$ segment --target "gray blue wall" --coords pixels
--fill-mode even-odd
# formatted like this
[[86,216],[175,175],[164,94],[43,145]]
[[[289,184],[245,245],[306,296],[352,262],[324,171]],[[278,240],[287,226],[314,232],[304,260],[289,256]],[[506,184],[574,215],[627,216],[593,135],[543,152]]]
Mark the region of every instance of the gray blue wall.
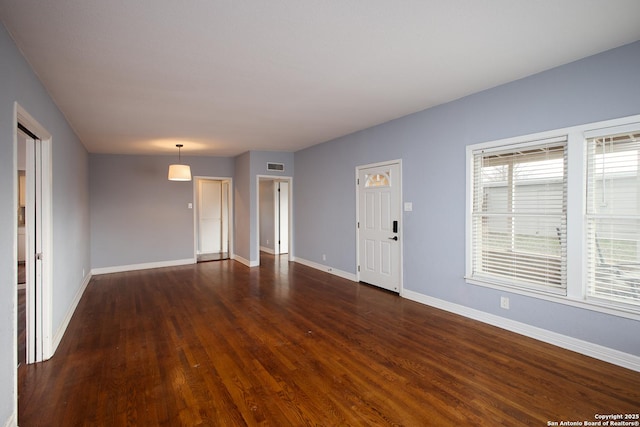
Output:
[[[506,293],[468,284],[463,279],[465,271],[465,147],[471,144],[637,114],[640,114],[640,41],[632,44],[482,92],[328,142],[295,153],[296,176],[294,190],[296,257],[336,268],[351,273],[356,274],[355,189],[355,166],[402,158],[404,201],[413,202],[413,212],[404,212],[404,288],[420,294],[504,317],[572,337],[640,356],[640,322],[511,293],[511,310],[499,309],[499,296]],[[320,259],[323,253],[327,254],[327,261]]]
[[73,304],[73,300],[83,283],[82,270],[88,274],[90,269],[89,240],[88,154],[42,85],[16,47],[4,28],[0,26],[0,180],[0,221],[3,225],[0,229],[0,425],[4,425],[14,415],[15,389],[17,368],[15,362],[15,340],[16,248],[16,211],[13,131],[14,127],[14,101],[18,103],[52,135],[52,213],[53,217],[52,300],[52,319],[53,335],[57,332]]
[[[167,179],[168,166],[175,161],[175,157],[90,154],[90,169],[91,255],[91,265],[94,269],[190,259],[194,259],[194,210],[188,208],[188,203],[194,203],[193,182],[174,182]],[[193,176],[234,177],[234,159],[218,157],[183,157],[182,162],[190,165]]]

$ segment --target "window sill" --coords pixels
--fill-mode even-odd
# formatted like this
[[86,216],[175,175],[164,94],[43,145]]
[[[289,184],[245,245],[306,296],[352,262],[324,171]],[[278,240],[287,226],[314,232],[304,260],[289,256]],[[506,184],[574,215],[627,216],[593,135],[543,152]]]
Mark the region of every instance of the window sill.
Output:
[[573,298],[573,297],[561,294],[556,294],[548,292],[525,289],[515,286],[494,283],[473,278],[465,277],[465,281],[469,284],[503,291],[548,301],[574,307],[640,321],[640,306],[637,309],[604,301],[589,300]]

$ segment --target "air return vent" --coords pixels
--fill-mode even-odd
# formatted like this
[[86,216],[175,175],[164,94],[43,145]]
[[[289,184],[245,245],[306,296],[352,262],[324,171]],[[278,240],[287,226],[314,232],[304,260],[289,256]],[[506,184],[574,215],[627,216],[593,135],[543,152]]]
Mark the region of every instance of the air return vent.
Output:
[[280,163],[268,163],[267,165],[267,169],[270,171],[274,171],[283,172],[284,170],[284,164]]

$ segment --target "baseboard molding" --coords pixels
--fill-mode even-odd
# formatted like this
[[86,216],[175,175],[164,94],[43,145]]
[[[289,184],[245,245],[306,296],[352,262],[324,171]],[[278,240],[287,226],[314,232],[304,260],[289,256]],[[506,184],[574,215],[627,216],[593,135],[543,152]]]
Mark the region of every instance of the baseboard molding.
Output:
[[94,275],[106,274],[130,271],[158,268],[192,264],[196,263],[196,258],[189,258],[187,259],[174,260],[146,263],[136,264],[98,268],[91,269],[91,274]]
[[84,278],[82,283],[75,296],[62,322],[53,337],[53,340],[51,346],[51,353],[48,358],[51,358],[55,353],[61,341],[73,315],[91,279],[92,275],[90,274]]
[[14,412],[9,418],[4,425],[4,427],[17,427],[17,423],[16,412]]
[[405,298],[485,323],[569,350],[629,369],[640,372],[640,357],[596,344],[512,320],[446,301],[405,289],[401,295]]
[[275,250],[271,248],[263,246],[260,246],[260,251],[262,251],[272,255],[275,255]]
[[259,266],[259,261],[250,261],[236,254],[231,255],[231,259],[233,259],[249,267],[254,267]]
[[352,281],[357,281],[357,275],[343,271],[335,268],[310,261],[305,259],[295,257],[290,257],[290,261],[296,262],[318,270],[324,271],[342,278]]

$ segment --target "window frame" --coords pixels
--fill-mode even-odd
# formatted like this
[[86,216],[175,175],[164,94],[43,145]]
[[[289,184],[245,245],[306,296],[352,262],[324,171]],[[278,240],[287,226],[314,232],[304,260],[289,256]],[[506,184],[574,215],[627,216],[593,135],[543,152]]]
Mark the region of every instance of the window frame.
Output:
[[[499,290],[627,318],[640,320],[640,307],[604,300],[588,298],[587,263],[586,174],[587,139],[596,136],[608,135],[623,130],[640,129],[640,115],[626,117],[592,123],[474,144],[466,145],[466,203],[465,226],[465,281],[470,284]],[[566,249],[567,253],[566,280],[566,293],[559,294],[533,288],[524,288],[471,277],[473,265],[473,227],[474,153],[483,150],[497,150],[543,144],[545,140],[566,136],[567,142],[567,178]]]
[[[557,159],[562,161],[563,167],[559,182],[562,186],[563,203],[559,211],[540,215],[528,209],[524,212],[508,202],[504,209],[495,210],[487,206],[474,211],[473,205],[471,214],[476,220],[471,224],[473,233],[478,231],[472,228],[479,218],[512,218],[512,224],[507,232],[507,236],[511,241],[511,249],[504,252],[490,244],[472,248],[474,258],[486,250],[494,252],[494,256],[484,256],[477,260],[487,264],[487,272],[483,267],[477,271],[474,280],[485,281],[507,287],[513,287],[545,293],[566,294],[566,271],[563,267],[566,253],[562,245],[557,259],[559,268],[558,276],[538,275],[542,270],[554,257],[549,254],[540,254],[519,250],[513,246],[518,237],[527,235],[517,233],[515,224],[519,223],[526,228],[526,221],[534,218],[543,219],[556,217],[560,222],[561,244],[566,245],[566,228],[562,224],[566,219],[566,198],[564,193],[566,174],[566,164],[567,140],[566,135],[519,144],[472,150],[473,162],[470,172],[475,174],[471,181],[472,186],[483,174],[475,170],[475,166],[482,162],[484,166],[503,160],[509,171],[507,181],[504,187],[507,192],[507,200],[512,199],[513,203],[524,197],[523,201],[527,201],[526,188],[530,183],[523,182],[517,185],[514,169],[521,165],[532,164],[536,157],[557,156],[560,150],[562,154]],[[530,260],[536,264],[536,273],[527,280],[527,273],[517,268],[510,270],[507,266],[519,258],[531,257],[538,258],[538,261]],[[482,194],[488,196],[493,185],[482,185]],[[557,178],[541,182],[545,187],[552,184]],[[506,269],[503,274],[496,274],[491,268],[499,270]],[[561,279],[558,285],[552,285],[553,279]],[[546,154],[534,153],[540,149],[545,150]],[[545,280],[536,280],[536,276],[548,278]],[[473,237],[481,237],[477,234],[470,239],[473,247]],[[546,150],[555,147],[552,152]],[[548,186],[545,190],[553,191]]]

